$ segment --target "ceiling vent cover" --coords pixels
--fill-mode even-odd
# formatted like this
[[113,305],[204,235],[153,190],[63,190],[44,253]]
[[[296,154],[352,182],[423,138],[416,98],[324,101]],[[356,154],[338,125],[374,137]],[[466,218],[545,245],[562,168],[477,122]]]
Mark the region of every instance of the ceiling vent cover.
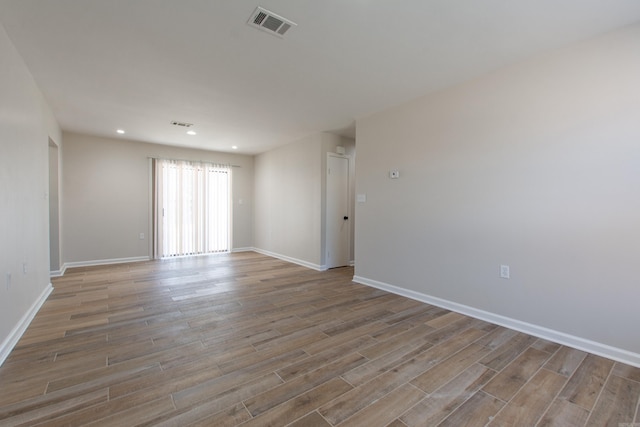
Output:
[[186,128],[193,126],[193,124],[191,123],[182,122],[178,121],[172,121],[171,124],[175,126],[188,127]]
[[252,26],[275,35],[282,38],[288,30],[298,25],[293,22],[261,7],[257,7],[247,23]]

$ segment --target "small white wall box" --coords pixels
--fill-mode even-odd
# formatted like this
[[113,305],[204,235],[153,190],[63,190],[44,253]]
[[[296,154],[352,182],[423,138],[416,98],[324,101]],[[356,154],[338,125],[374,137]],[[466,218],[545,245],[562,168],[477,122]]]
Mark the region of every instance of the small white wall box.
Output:
[[397,170],[391,170],[389,173],[389,177],[392,179],[396,179],[400,177],[400,172]]
[[336,153],[340,155],[344,155],[345,153],[345,148],[342,146],[337,146],[336,149]]

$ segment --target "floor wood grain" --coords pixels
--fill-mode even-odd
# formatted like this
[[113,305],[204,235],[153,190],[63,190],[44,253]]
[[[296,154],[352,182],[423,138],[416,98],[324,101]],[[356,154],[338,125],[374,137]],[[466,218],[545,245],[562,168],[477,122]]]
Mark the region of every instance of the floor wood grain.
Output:
[[53,281],[54,290],[0,370],[0,426],[283,426],[306,427],[358,426],[599,426],[640,425],[640,369],[352,282],[351,267],[318,272],[252,252],[211,256],[72,269]]

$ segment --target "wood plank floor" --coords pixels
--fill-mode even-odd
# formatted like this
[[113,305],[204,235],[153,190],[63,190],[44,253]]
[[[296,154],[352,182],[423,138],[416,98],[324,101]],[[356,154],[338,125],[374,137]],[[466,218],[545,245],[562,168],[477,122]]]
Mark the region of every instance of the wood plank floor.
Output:
[[0,370],[0,426],[72,425],[253,426],[492,426],[640,426],[640,369],[351,282],[354,270],[347,268],[318,272],[247,251],[243,253],[68,270],[64,277],[53,280],[56,288]]

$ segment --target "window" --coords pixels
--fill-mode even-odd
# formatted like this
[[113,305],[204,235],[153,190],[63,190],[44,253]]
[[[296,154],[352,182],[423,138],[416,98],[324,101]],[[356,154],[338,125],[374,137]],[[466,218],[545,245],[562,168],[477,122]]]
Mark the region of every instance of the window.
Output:
[[155,204],[154,213],[154,257],[159,258],[204,254],[230,251],[230,228],[231,216],[230,189],[230,166],[186,161],[154,159],[154,170]]

